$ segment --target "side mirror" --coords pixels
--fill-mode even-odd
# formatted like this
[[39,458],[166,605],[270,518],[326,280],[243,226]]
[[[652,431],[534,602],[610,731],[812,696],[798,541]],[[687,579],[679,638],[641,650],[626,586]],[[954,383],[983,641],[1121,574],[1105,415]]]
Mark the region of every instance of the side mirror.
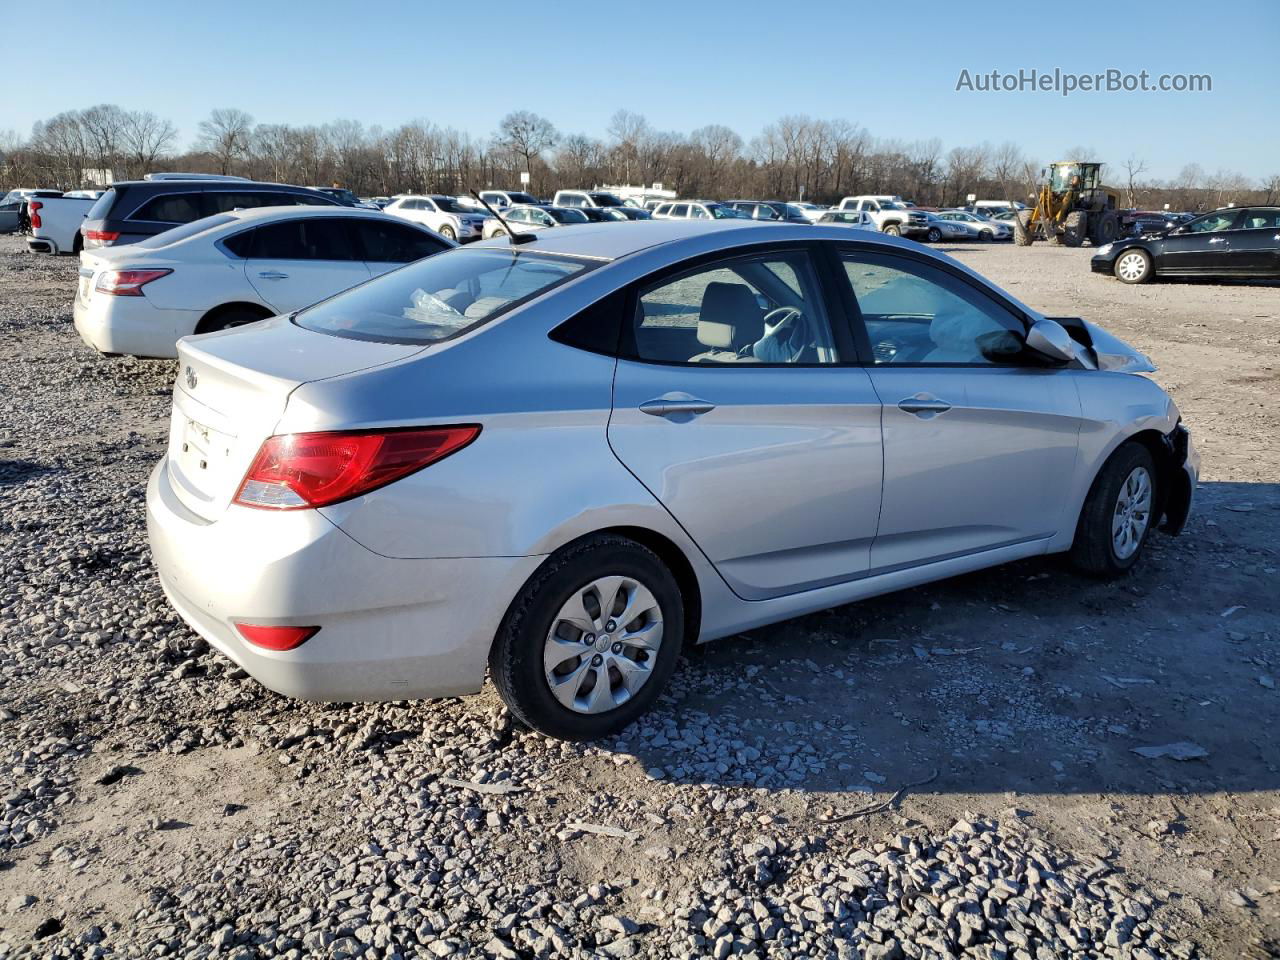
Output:
[[1047,359],[1060,363],[1068,363],[1077,358],[1078,354],[1076,344],[1066,329],[1054,320],[1043,318],[1034,323],[1028,332],[1026,339],[1027,348]]

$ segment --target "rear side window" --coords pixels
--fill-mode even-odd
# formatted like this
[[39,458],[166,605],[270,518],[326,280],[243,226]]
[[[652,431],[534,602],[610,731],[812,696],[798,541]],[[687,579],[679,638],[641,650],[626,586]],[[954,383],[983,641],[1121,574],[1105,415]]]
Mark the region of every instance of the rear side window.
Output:
[[350,222],[357,240],[357,249],[363,260],[371,262],[394,263],[409,263],[445,250],[447,246],[436,236],[427,232],[396,224],[372,220],[357,219]]
[[290,206],[295,205],[293,196],[285,193],[266,191],[213,191],[205,193],[205,202],[211,213],[220,213],[240,209],[252,209],[267,206]]
[[86,215],[86,219],[93,220],[98,220],[105,219],[112,207],[115,203],[119,195],[114,188],[110,188],[92,205]]
[[254,239],[248,256],[252,259],[317,260],[349,260],[356,259],[350,246],[343,221],[333,219],[292,219],[261,227],[254,231]]
[[159,195],[146,202],[127,219],[133,220],[178,223],[187,223],[205,216],[206,212],[203,201],[203,194],[198,192],[190,192]]
[[453,338],[598,265],[592,262],[535,253],[516,248],[452,249],[351,289],[299,313],[294,322],[306,329],[354,339],[428,345]]

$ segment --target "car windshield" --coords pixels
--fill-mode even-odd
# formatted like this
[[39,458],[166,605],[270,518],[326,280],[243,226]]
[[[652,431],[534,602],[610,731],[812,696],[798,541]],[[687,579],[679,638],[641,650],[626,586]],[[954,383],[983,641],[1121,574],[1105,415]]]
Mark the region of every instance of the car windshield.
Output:
[[567,224],[572,223],[582,223],[589,222],[589,218],[581,210],[570,208],[563,208],[559,209],[548,209],[546,212],[550,214],[558,222]]
[[623,205],[622,201],[615,196],[609,193],[599,192],[595,192],[588,194],[593,202],[599,206],[606,207],[614,207]]
[[752,219],[749,215],[738,210],[721,204],[706,204],[705,206],[715,219],[729,219],[733,218],[748,219]]
[[805,216],[805,209],[797,204],[791,203],[783,204],[787,214],[793,216]]
[[522,192],[508,192],[507,196],[509,197],[511,203],[525,203],[536,204],[537,200],[530,194]]
[[541,255],[518,248],[456,249],[428,258],[361,285],[299,312],[293,319],[299,327],[336,336],[384,342],[429,345],[455,337],[589,269],[596,264],[566,257]]
[[891,201],[881,201],[881,209],[897,209],[902,210],[908,208],[902,203]]
[[438,196],[430,197],[442,212],[459,213],[471,213],[476,211],[472,208],[465,206],[453,198]]
[[236,221],[239,218],[226,214],[221,214],[193,221],[156,234],[134,244],[134,248],[151,249],[163,247],[175,243],[217,227]]

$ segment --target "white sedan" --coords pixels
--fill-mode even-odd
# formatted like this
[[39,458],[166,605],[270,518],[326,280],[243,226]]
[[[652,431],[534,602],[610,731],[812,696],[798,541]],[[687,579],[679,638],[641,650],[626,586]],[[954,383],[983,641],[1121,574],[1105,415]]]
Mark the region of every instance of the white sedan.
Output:
[[485,211],[464,205],[458,198],[441,195],[404,195],[396,198],[382,209],[384,213],[426,226],[450,240],[464,241],[481,239],[486,220],[491,219]]
[[134,244],[83,251],[74,308],[74,324],[85,343],[102,353],[174,358],[178,338],[233,327],[297,310],[408,263],[456,246],[450,241],[422,227],[369,209],[306,206],[257,208],[220,214],[184,224]]

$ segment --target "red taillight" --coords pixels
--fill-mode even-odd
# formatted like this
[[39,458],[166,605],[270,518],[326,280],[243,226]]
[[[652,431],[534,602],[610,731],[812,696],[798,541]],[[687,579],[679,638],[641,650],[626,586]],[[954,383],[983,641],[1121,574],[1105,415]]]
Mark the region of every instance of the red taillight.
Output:
[[117,296],[143,296],[142,286],[172,273],[172,269],[153,269],[151,270],[118,270],[104,271],[97,279],[95,290],[100,293]]
[[29,201],[28,206],[30,224],[33,229],[42,227],[42,220],[38,211],[42,208],[43,204],[38,201]]
[[324,506],[365,494],[436,462],[470,444],[480,432],[480,425],[455,426],[371,431],[306,433],[272,436],[263,443],[234,499],[238,504],[269,509],[300,509]]
[[106,244],[114,243],[121,234],[117,231],[88,230],[83,232],[83,235],[86,240],[91,240],[100,242]]
[[274,651],[285,651],[295,649],[312,637],[321,629],[317,626],[268,626],[236,623],[236,629],[244,639],[255,646]]

